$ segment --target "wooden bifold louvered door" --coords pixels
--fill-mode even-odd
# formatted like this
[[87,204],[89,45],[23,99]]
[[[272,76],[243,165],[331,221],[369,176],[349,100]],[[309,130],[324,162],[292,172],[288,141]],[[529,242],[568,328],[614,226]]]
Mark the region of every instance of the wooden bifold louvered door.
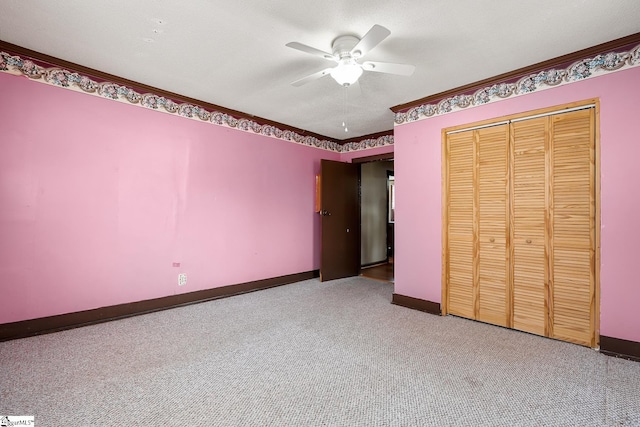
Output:
[[443,131],[443,312],[498,325],[593,347],[597,346],[596,171],[595,107],[571,105],[572,111],[534,114],[530,117],[503,118],[499,123],[484,123],[473,129],[451,129]]

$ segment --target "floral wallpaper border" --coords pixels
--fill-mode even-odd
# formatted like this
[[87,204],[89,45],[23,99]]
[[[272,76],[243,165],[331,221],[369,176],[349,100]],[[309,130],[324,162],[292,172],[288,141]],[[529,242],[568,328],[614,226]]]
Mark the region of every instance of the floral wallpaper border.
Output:
[[546,89],[551,87],[575,82],[625,68],[640,66],[640,44],[634,48],[627,52],[611,52],[575,62],[566,69],[552,69],[546,70],[520,78],[516,83],[500,83],[479,90],[472,94],[461,94],[443,99],[435,104],[425,104],[414,107],[405,112],[396,112],[395,117],[395,126],[426,119],[460,110],[469,107],[482,105],[510,97],[528,94],[538,90]]
[[331,140],[321,140],[315,137],[302,135],[290,130],[283,130],[273,125],[261,124],[245,118],[237,118],[227,113],[215,111],[209,111],[199,106],[187,103],[177,103],[167,98],[150,93],[139,93],[128,87],[110,82],[97,82],[86,76],[57,67],[46,68],[38,65],[31,60],[11,55],[5,52],[0,52],[0,72],[27,76],[31,79],[63,88],[71,89],[113,100],[120,101],[147,108],[181,116],[186,118],[209,122],[216,125],[229,127],[312,147],[340,153],[358,151],[390,145],[394,143],[394,135],[385,135],[380,137],[342,144]]

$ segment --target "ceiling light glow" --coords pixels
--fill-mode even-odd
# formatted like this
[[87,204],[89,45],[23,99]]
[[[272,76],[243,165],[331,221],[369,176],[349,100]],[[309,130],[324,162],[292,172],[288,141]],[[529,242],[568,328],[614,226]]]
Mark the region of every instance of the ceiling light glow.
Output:
[[338,66],[332,69],[330,73],[332,78],[339,84],[343,86],[348,86],[356,82],[359,78],[362,75],[363,71],[360,65],[356,63],[352,58],[346,58],[348,59],[341,60]]

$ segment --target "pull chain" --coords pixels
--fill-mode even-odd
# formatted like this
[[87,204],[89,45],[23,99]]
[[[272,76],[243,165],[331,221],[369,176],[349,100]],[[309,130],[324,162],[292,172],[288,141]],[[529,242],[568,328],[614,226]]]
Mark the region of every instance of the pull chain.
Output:
[[344,86],[344,103],[343,116],[343,120],[342,125],[344,128],[345,133],[348,132],[347,121],[347,114],[348,94],[348,86],[346,83]]

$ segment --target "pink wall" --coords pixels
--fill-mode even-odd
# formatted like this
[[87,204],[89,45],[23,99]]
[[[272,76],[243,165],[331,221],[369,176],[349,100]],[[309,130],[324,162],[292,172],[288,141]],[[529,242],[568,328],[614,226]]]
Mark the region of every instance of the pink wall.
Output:
[[[1,323],[48,316],[319,269],[319,217],[314,212],[314,178],[322,158],[339,160],[339,154],[187,119],[33,82],[21,77],[0,73],[0,267]],[[177,285],[178,273],[187,273],[188,283],[183,288]]]
[[640,97],[635,95],[640,84],[640,68],[633,68],[495,103],[400,126],[395,128],[395,176],[397,188],[395,293],[436,302],[441,302],[441,129],[448,127],[591,98],[600,98],[601,164],[601,335],[640,342],[640,261],[640,166],[640,145],[637,122],[640,115]]

